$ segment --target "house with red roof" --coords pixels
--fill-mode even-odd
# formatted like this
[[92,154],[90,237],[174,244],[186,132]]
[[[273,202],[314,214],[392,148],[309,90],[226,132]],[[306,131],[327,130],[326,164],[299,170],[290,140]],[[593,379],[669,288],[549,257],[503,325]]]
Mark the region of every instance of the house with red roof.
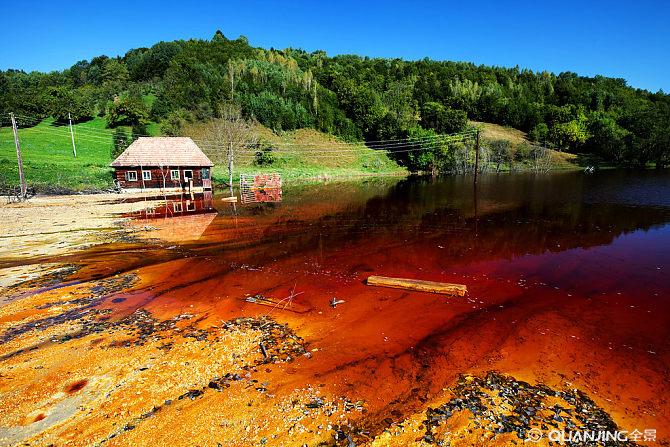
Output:
[[114,168],[115,183],[122,189],[147,189],[156,188],[189,190],[187,191],[212,190],[211,169],[214,165],[190,137],[141,137],[136,140],[120,155],[109,165]]

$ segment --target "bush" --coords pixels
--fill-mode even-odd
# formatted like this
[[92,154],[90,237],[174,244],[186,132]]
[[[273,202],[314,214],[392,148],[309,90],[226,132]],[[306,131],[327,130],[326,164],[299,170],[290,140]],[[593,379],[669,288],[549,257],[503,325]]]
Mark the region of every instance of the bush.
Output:
[[265,142],[260,142],[257,146],[254,157],[254,165],[259,166],[268,166],[273,164],[277,160],[273,152],[276,149],[269,144]]
[[531,156],[532,151],[532,147],[526,142],[521,142],[517,147],[516,152],[514,156],[514,160],[520,162],[527,161]]

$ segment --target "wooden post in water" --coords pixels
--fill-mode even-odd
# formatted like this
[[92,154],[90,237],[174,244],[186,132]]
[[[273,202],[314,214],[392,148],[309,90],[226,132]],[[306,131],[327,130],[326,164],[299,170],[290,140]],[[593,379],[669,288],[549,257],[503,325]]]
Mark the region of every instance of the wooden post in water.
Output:
[[478,185],[477,185],[479,166],[480,139],[480,130],[477,130],[476,134],[475,145],[475,162],[474,181],[473,185],[474,207],[475,233],[474,243],[476,244],[478,233]]
[[14,114],[10,113],[12,123],[14,139],[16,150],[21,192],[21,199],[25,200],[27,196],[27,186],[24,174],[20,144],[16,122]]
[[476,133],[475,146],[475,158],[474,179],[474,183],[476,184],[478,179],[479,163],[480,140],[480,132],[478,129]]

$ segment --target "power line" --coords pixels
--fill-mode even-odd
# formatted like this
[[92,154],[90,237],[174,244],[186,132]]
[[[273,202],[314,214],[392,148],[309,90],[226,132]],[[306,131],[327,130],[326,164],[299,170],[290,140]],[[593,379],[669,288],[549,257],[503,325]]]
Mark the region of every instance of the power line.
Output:
[[[288,150],[280,148],[273,152],[279,154],[298,154],[307,155],[328,154],[339,155],[349,153],[364,155],[374,153],[389,153],[404,152],[418,150],[425,150],[437,147],[442,144],[460,142],[470,138],[470,134],[464,133],[429,141],[407,141],[391,146],[380,147],[374,149],[365,147],[357,148],[353,147],[343,148],[321,148],[317,147],[300,150],[290,149]],[[69,136],[66,130],[61,131],[56,129],[31,128],[30,131],[42,134],[51,135],[55,134],[66,139]],[[216,144],[200,143],[200,146],[205,149],[210,153],[217,152],[227,152],[227,148],[223,148],[221,144]],[[78,140],[98,144],[102,142],[109,143],[109,140],[101,137],[87,135],[86,137],[78,136]],[[254,149],[239,149],[237,152],[245,154],[256,154],[260,150]],[[253,147],[248,144],[241,147]],[[411,148],[408,150],[403,150],[403,148]]]
[[[467,130],[467,131],[449,134],[437,134],[429,136],[417,138],[399,138],[383,140],[368,140],[349,142],[339,141],[330,143],[304,143],[286,142],[276,143],[274,144],[285,146],[298,146],[302,147],[313,146],[326,146],[336,149],[340,147],[349,147],[359,145],[375,149],[380,149],[408,143],[419,143],[423,141],[439,140],[445,138],[455,136],[470,135],[475,136],[476,130]],[[108,137],[106,138],[114,137],[114,132],[101,129],[92,129],[80,127],[77,132],[87,133],[89,137],[101,138]],[[219,144],[224,144],[228,142],[205,139],[192,138],[195,142],[204,144],[208,143]],[[40,123],[45,120],[35,117],[30,117],[26,115],[16,115],[28,120],[33,124]],[[53,123],[59,123],[65,126],[69,123],[60,122],[54,119]],[[151,137],[151,135],[135,134],[137,136],[142,136]]]
[[[430,136],[415,138],[408,137],[406,138],[397,138],[381,140],[362,140],[349,142],[343,141],[334,142],[335,144],[354,145],[360,144],[361,145],[375,145],[375,143],[384,143],[389,142],[389,143],[401,141],[416,140],[437,138],[463,134],[464,133],[474,133],[474,130],[470,130],[463,132],[459,132],[448,134],[437,134]],[[102,129],[94,129],[82,128],[83,131],[107,135],[113,135],[113,131],[106,131]],[[38,117],[32,117],[25,115],[15,115],[20,116],[32,121],[34,123],[38,123],[45,120]],[[292,145],[301,145],[322,144],[320,143],[297,143],[283,142],[279,144]],[[55,120],[51,123],[57,123],[67,127],[68,123],[62,121]],[[136,134],[137,136],[152,137],[154,135]],[[213,141],[211,140],[199,140],[202,141]]]
[[[62,133],[58,130],[44,129],[30,128],[30,133],[37,133],[47,135],[55,135],[67,139],[70,135],[67,133]],[[97,144],[105,143],[109,143],[109,139],[105,139],[101,137],[95,137],[89,136],[83,137],[77,136],[78,140],[93,142]]]
[[[362,152],[366,149],[381,152],[385,150],[389,152],[394,152],[394,149],[419,145],[425,146],[430,145],[436,145],[464,140],[468,138],[470,134],[464,134],[460,135],[455,135],[449,138],[444,138],[420,141],[408,140],[398,144],[375,148],[362,147],[358,148],[349,146],[341,149],[328,146],[322,147],[307,148],[303,151],[292,151],[296,153],[329,153]],[[38,128],[33,127],[29,131],[43,134],[52,135],[54,134],[66,138],[70,136],[67,130],[63,130]],[[200,146],[211,150],[218,150],[227,151],[227,148],[222,147],[224,142],[220,144],[207,143],[206,140],[193,140],[201,143]],[[98,143],[103,142],[108,143],[109,140],[101,137],[85,135],[87,136],[76,136],[80,140]],[[258,149],[241,149],[240,152],[257,153]],[[287,153],[291,152],[281,148],[277,148],[276,152]],[[241,147],[253,148],[253,145],[246,144]]]
[[[318,150],[320,148],[300,150],[284,150],[280,149],[273,152],[278,155],[295,155],[310,156],[316,158],[340,158],[347,155],[352,155],[360,157],[369,157],[377,155],[388,155],[396,153],[405,153],[417,151],[431,150],[443,144],[448,142],[452,143],[464,141],[469,138],[468,134],[452,135],[449,140],[445,139],[435,140],[431,142],[411,142],[386,149],[370,149],[366,151],[365,148],[354,148],[334,150],[330,149]],[[218,145],[206,145],[201,145],[210,155],[227,154],[227,149],[223,148]],[[67,133],[62,133],[53,129],[38,129],[32,128],[30,132],[35,132],[48,135],[55,133],[64,138],[67,138]],[[247,149],[246,150],[240,149],[236,158],[243,157],[253,158],[259,151]],[[101,137],[78,137],[78,140],[100,145]],[[107,143],[108,140],[101,139]]]
[[[350,152],[353,153],[363,153],[368,151],[381,153],[388,152],[386,153],[402,152],[402,148],[415,148],[416,146],[429,147],[436,147],[442,144],[464,141],[470,138],[470,135],[456,136],[449,139],[444,139],[429,141],[409,141],[393,146],[374,148],[362,147],[357,149],[353,148],[346,149],[308,148],[303,151],[296,151],[295,149],[287,150],[279,148],[273,151],[275,153],[330,153],[337,154]],[[218,145],[215,146],[206,144],[201,144],[202,147],[212,150],[218,150]],[[248,149],[241,152],[255,153],[261,150]]]

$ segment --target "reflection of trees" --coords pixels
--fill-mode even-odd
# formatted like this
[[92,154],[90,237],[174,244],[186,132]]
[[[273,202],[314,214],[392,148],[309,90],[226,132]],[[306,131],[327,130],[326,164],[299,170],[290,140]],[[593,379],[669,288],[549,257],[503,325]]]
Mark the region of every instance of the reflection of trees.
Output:
[[[209,226],[203,238],[184,246],[194,256],[210,256],[223,260],[222,269],[228,261],[260,265],[270,261],[313,256],[320,247],[327,247],[331,252],[342,249],[348,256],[338,257],[336,268],[346,269],[362,260],[351,252],[371,254],[375,253],[432,250],[440,244],[439,256],[458,262],[482,260],[507,259],[518,256],[610,244],[617,236],[640,229],[645,230],[670,221],[670,207],[642,206],[593,200],[599,193],[596,185],[584,184],[583,176],[569,174],[546,176],[523,175],[515,176],[483,176],[479,188],[478,210],[475,215],[471,178],[456,177],[440,180],[413,179],[387,184],[373,182],[366,188],[350,183],[302,187],[299,194],[289,192],[282,204],[257,204],[243,208],[235,222],[222,215]],[[162,261],[170,254],[157,252],[143,254],[142,265],[148,262],[147,255]]]
[[[646,230],[656,225],[665,223],[668,219],[668,213],[654,208],[639,209],[623,205],[598,205],[567,207],[540,214],[528,207],[488,215],[477,222],[478,237],[474,240],[466,232],[440,231],[439,226],[449,219],[453,219],[453,210],[442,210],[425,216],[421,222],[420,229],[425,234],[433,230],[443,243],[449,255],[461,258],[508,258],[529,254],[537,254],[549,251],[558,252],[580,247],[585,248],[609,244],[620,235],[640,229]],[[474,225],[474,217],[466,220],[466,229],[470,230]]]
[[[477,217],[474,211],[474,191],[468,177],[456,177],[435,181],[428,179],[409,179],[388,187],[386,195],[375,195],[350,202],[350,206],[327,214],[295,213],[291,220],[278,220],[271,213],[264,216],[266,222],[260,231],[265,253],[272,254],[274,242],[278,244],[276,248],[289,256],[308,252],[325,241],[331,246],[343,244],[357,244],[372,251],[388,247],[393,240],[407,240],[406,250],[426,239],[434,239],[446,247],[444,254],[461,260],[501,258],[609,244],[622,234],[640,229],[646,229],[670,221],[670,212],[664,207],[635,207],[627,204],[607,203],[584,203],[582,198],[594,194],[593,185],[585,186],[580,175],[563,175],[545,176],[485,176],[480,184]],[[320,200],[329,201],[328,188],[323,188]],[[477,224],[477,238],[473,230]]]
[[[412,180],[400,183],[390,189],[387,197],[370,199],[362,212],[368,220],[375,221],[378,229],[384,228],[395,233],[407,232],[405,236],[416,239],[429,238],[439,239],[453,257],[507,257],[547,251],[561,251],[577,247],[588,247],[608,244],[622,234],[670,222],[670,208],[633,206],[627,203],[613,203],[609,197],[606,203],[587,203],[598,193],[596,185],[584,185],[581,175],[547,176],[522,175],[513,177],[505,176],[483,177],[479,187],[477,219],[474,210],[474,190],[466,178],[452,178],[436,182],[425,179]],[[478,237],[474,239],[475,223]]]

